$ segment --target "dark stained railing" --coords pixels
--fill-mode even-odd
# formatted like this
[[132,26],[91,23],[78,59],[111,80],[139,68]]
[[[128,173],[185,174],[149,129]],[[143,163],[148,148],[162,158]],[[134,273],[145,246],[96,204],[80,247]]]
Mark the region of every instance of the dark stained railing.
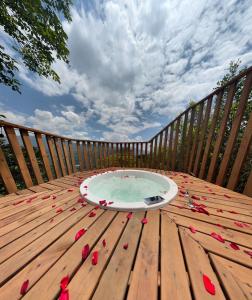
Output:
[[0,173],[3,185],[1,190],[10,193],[17,192],[18,188],[26,188],[74,173],[78,171],[90,170],[113,167],[139,168],[147,168],[187,172],[195,176],[239,192],[252,196],[252,149],[251,145],[252,135],[252,66],[215,91],[194,105],[188,108],[158,133],[151,140],[144,142],[114,142],[73,139],[34,129],[6,122],[0,120],[0,126],[4,128],[5,137],[1,139],[0,156]]

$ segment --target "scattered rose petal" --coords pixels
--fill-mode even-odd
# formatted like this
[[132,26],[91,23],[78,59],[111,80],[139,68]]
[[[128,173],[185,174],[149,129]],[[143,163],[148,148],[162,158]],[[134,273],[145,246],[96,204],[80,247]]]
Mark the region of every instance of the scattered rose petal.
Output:
[[98,262],[98,251],[94,251],[92,255],[92,265],[96,265]]
[[186,194],[186,191],[184,190],[180,190],[181,195],[182,194]]
[[46,195],[48,196],[43,196],[42,199],[44,200],[50,198],[50,195]]
[[66,190],[69,192],[73,192],[75,190],[71,189]]
[[56,205],[52,205],[52,208],[56,207]]
[[88,187],[89,186],[85,185],[84,188],[87,189]]
[[225,227],[224,226],[220,224],[216,224],[216,226],[221,227],[219,228],[225,229]]
[[76,233],[75,237],[75,241],[77,241],[81,236],[85,234],[87,230],[83,228],[81,229]]
[[227,198],[231,198],[229,195],[225,194],[223,195]]
[[84,261],[87,257],[89,254],[90,249],[88,244],[87,244],[83,247],[82,252],[82,260]]
[[222,213],[223,213],[223,210],[222,209],[218,209],[215,211]]
[[54,200],[58,197],[54,195],[52,197],[53,201]]
[[239,227],[242,228],[245,226],[241,223],[236,221],[235,220],[234,224]]
[[215,295],[215,287],[213,283],[212,283],[210,279],[207,275],[203,274],[203,280],[206,291],[212,295]]
[[25,280],[27,281],[24,281],[21,287],[20,292],[21,295],[25,295],[29,285],[29,280]]
[[127,214],[127,218],[130,219],[132,218],[133,213],[131,212]]
[[104,248],[105,246],[106,248],[106,240],[104,238],[102,242]]
[[127,243],[123,245],[123,247],[126,251],[128,248],[128,243]]
[[239,247],[236,243],[232,242],[230,244],[231,248],[233,248],[235,250],[239,250],[240,248]]
[[86,203],[81,203],[81,206],[84,207],[88,204]]
[[195,195],[192,195],[191,198],[196,200],[200,200],[200,197]]
[[112,201],[108,202],[108,205],[110,205],[114,203],[115,202]]
[[56,210],[56,213],[62,213],[64,211],[62,210],[64,209],[60,208]]
[[66,289],[62,290],[61,291],[61,292],[59,296],[58,300],[69,300],[69,291]]
[[208,211],[202,207],[197,207],[195,208],[197,212],[202,213],[208,215],[210,215]]
[[71,211],[75,211],[77,209],[74,207],[69,210]]
[[148,222],[147,218],[143,218],[141,221],[142,224],[147,224]]
[[104,205],[106,202],[106,200],[100,200],[99,203],[100,205]]
[[233,214],[239,214],[235,211],[228,211]]
[[207,200],[207,197],[205,196],[201,196],[202,200]]
[[252,251],[244,250],[244,253],[248,254],[252,259]]
[[96,210],[97,210],[101,207],[98,205],[93,208]]
[[196,233],[197,231],[193,226],[189,226],[189,228],[192,233]]
[[64,277],[61,279],[60,286],[60,288],[63,290],[65,290],[69,282],[69,276],[68,275]]
[[86,201],[82,198],[79,198],[77,202],[80,203],[82,203]]
[[212,232],[211,235],[213,238],[223,243],[226,241],[222,238],[222,236],[214,232]]
[[95,215],[97,214],[93,211],[91,211],[88,216],[91,217],[97,216]]
[[19,200],[21,201],[15,202],[12,204],[15,206],[25,201],[23,200]]

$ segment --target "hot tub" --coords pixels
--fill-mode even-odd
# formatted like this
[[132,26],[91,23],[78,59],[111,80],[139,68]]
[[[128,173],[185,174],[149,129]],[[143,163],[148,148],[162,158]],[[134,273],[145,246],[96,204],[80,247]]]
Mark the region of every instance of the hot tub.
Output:
[[129,169],[131,170],[122,170],[110,171],[92,176],[83,181],[80,187],[81,195],[90,203],[94,205],[99,205],[107,209],[126,211],[133,211],[155,209],[165,206],[168,203],[177,195],[178,188],[175,182],[167,177],[160,174],[147,171]]

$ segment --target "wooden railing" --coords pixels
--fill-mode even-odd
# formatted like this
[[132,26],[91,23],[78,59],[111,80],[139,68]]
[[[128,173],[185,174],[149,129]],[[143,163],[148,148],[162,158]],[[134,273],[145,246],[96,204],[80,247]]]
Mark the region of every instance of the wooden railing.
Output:
[[244,72],[235,77],[224,86],[217,89],[196,104],[188,108],[150,140],[145,142],[109,142],[89,140],[78,140],[6,122],[0,120],[0,125],[4,130],[4,137],[0,141],[0,173],[2,181],[1,192],[13,193],[22,188],[28,188],[34,185],[43,183],[78,171],[98,169],[110,167],[145,168],[180,171],[190,173],[195,176],[228,188],[252,196],[252,151],[251,147],[252,133],[252,66]]

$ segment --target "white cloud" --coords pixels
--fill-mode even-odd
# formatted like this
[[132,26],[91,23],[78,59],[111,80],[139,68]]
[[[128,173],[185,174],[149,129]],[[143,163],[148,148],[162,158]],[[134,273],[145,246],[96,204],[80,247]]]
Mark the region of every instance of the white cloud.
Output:
[[[69,37],[70,61],[70,67],[61,62],[55,62],[55,68],[61,78],[62,84],[60,85],[47,79],[34,77],[21,68],[20,76],[34,88],[49,96],[58,95],[73,95],[76,100],[83,105],[83,110],[87,110],[89,115],[85,120],[89,125],[89,119],[95,114],[97,125],[104,125],[103,138],[119,140],[135,137],[139,138],[139,132],[147,128],[156,127],[160,117],[165,116],[171,118],[183,110],[190,99],[198,100],[202,97],[211,92],[216,83],[224,73],[231,59],[241,58],[244,64],[251,64],[252,60],[251,34],[252,30],[252,8],[250,0],[240,1],[221,1],[161,0],[124,1],[109,0],[93,2],[94,11],[85,12],[84,8],[72,9],[72,24],[64,23],[64,27]],[[58,131],[64,131],[67,126],[80,125],[83,121],[82,114],[72,110],[61,111],[61,116],[54,117],[46,113],[42,113]],[[31,120],[34,124],[41,126],[42,115],[40,111],[36,111]],[[149,121],[150,114],[153,121]]]

